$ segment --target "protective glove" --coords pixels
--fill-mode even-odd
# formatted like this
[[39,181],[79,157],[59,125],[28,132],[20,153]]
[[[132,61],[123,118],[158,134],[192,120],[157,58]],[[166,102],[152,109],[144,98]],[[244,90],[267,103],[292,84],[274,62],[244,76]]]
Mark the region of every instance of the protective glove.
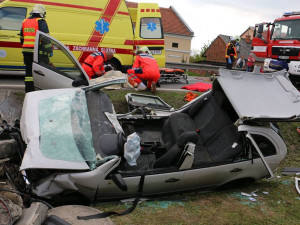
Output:
[[53,55],[53,51],[49,53],[49,57],[52,57]]
[[228,60],[228,64],[232,64],[231,58],[229,56]]

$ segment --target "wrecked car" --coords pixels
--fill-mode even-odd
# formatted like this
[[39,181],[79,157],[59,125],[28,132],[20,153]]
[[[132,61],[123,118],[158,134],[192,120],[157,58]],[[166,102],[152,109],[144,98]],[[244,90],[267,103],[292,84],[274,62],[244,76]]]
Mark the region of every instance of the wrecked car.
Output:
[[[274,171],[286,155],[287,149],[276,122],[284,122],[299,121],[300,103],[300,94],[288,80],[284,71],[257,75],[253,73],[220,69],[220,76],[214,81],[212,90],[200,96],[177,110],[158,107],[141,106],[141,111],[135,110],[126,114],[116,114],[112,103],[107,94],[100,89],[105,86],[127,82],[125,77],[81,88],[66,88],[33,92],[26,94],[23,106],[21,121],[21,131],[23,139],[27,146],[20,169],[30,191],[36,196],[47,199],[65,200],[84,199],[88,202],[134,197],[143,185],[143,196],[148,196],[195,190],[210,190],[232,183],[258,180],[267,177],[272,177]],[[64,49],[66,53],[71,54],[68,50]]]

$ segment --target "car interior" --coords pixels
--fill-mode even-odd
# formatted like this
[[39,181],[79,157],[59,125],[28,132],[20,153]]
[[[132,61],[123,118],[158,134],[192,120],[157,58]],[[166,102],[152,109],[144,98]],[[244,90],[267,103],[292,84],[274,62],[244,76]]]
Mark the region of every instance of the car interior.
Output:
[[[183,162],[187,144],[191,143],[195,144],[194,154],[191,169],[205,167],[227,163],[231,163],[241,157],[246,156],[245,143],[244,135],[238,131],[234,124],[238,118],[238,116],[218,83],[214,82],[214,89],[204,97],[197,100],[188,107],[179,112],[172,113],[169,117],[122,117],[118,119],[123,129],[124,133],[117,134],[112,124],[105,115],[105,112],[113,113],[113,106],[107,94],[102,92],[90,92],[86,93],[93,137],[93,142],[96,153],[103,157],[114,155],[118,155],[122,158],[121,163],[118,169],[120,173],[135,173],[152,170],[173,169],[178,170],[182,162]],[[141,139],[141,153],[137,160],[137,166],[130,166],[126,161],[124,157],[124,144],[128,135],[136,132]]]

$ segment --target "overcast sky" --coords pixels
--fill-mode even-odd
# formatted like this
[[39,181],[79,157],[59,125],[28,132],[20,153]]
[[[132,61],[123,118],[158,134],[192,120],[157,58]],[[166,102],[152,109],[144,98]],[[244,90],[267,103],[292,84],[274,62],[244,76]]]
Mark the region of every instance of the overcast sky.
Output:
[[277,18],[282,16],[283,12],[296,11],[300,11],[300,0],[251,0],[247,1],[243,0],[130,0],[133,2],[145,2],[158,3],[160,7],[164,7],[168,8],[172,5],[185,21],[194,33],[194,37],[192,40],[192,49],[200,50],[203,45],[204,44],[212,41],[220,34],[233,36],[242,34],[249,26],[253,26],[257,23],[264,22],[270,22]]

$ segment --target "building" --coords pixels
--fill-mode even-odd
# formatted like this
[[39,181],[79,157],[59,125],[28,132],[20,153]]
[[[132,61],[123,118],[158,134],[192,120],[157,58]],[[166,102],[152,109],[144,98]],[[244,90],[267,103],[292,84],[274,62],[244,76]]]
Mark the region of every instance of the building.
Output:
[[[206,57],[206,61],[217,62],[226,64],[225,63],[225,52],[227,44],[230,42],[230,36],[220,34],[210,45],[205,52],[204,55]],[[243,54],[246,61],[251,52],[252,40],[254,28],[253,27],[249,27],[241,36],[241,38],[239,42],[239,50],[238,57],[241,57]],[[256,60],[256,65],[263,66],[264,58],[260,58],[255,56]]]
[[[193,31],[191,29],[175,9],[175,8],[171,6],[167,8],[160,7],[160,10],[162,18],[162,23],[164,32],[165,46],[165,52],[166,62],[178,62],[176,63],[185,62],[189,62],[191,51],[191,42],[194,35]],[[126,1],[128,8],[137,8],[137,3],[133,2]]]

